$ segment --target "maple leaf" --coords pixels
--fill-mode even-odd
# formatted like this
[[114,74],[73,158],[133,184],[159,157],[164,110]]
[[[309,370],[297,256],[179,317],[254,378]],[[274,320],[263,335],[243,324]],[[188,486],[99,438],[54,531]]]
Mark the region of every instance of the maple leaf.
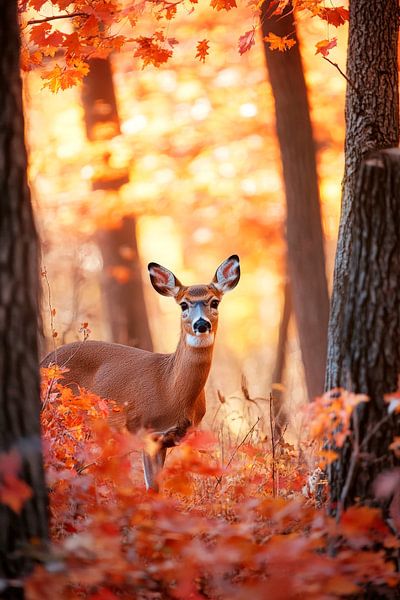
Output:
[[57,63],[53,69],[42,74],[42,79],[47,80],[42,87],[48,87],[53,93],[57,93],[60,89],[63,90],[74,86],[82,81],[89,71],[89,65],[80,59],[75,59],[74,61],[69,63],[69,67],[61,68]]
[[250,49],[255,43],[255,27],[253,27],[252,30],[248,31],[239,38],[238,45],[240,55],[242,55]]
[[282,14],[284,10],[287,6],[289,4],[290,0],[276,0],[273,2],[271,2],[271,7],[273,11],[271,15],[272,16],[278,16]]
[[209,42],[207,39],[203,39],[197,43],[196,49],[197,51],[195,58],[197,58],[204,63],[207,55],[209,54]]
[[4,478],[4,485],[0,487],[0,500],[11,508],[14,512],[18,513],[21,511],[23,504],[33,496],[32,490],[28,484],[16,477],[10,475]]
[[160,43],[164,41],[164,36],[162,32],[155,32],[154,36],[141,36],[134,40],[138,46],[134,53],[134,56],[143,59],[143,68],[149,64],[152,64],[157,67],[166,62],[167,62],[172,55],[172,51],[162,47]]
[[29,0],[29,5],[37,11],[41,11],[40,10],[42,7],[47,1],[48,0]]
[[99,32],[99,22],[95,16],[94,15],[90,15],[79,29],[79,33],[81,37],[91,37],[97,35]]
[[219,10],[223,10],[223,9],[228,11],[232,9],[233,8],[237,7],[236,1],[234,0],[211,0],[211,4],[210,2],[211,7],[219,11]]
[[263,38],[263,41],[269,44],[269,48],[272,50],[286,51],[296,44],[296,41],[288,36],[281,37],[276,35],[271,32]]
[[48,23],[42,23],[36,25],[32,27],[30,34],[30,40],[35,44],[39,46],[46,45],[46,38],[47,34],[51,31],[51,25]]
[[70,0],[51,0],[52,3],[58,6],[60,10],[64,10],[75,3]]
[[338,27],[342,25],[349,20],[349,11],[342,6],[338,7],[328,8],[324,7],[318,12],[318,16],[333,26]]
[[330,50],[335,47],[337,46],[337,38],[333,38],[330,40],[323,40],[317,43],[316,46],[317,50],[316,50],[315,54],[321,53],[324,57],[328,56]]
[[13,474],[8,473],[3,475],[3,482],[0,486],[0,502],[6,505],[18,514],[21,511],[22,507],[27,500],[32,497],[32,490],[30,486]]

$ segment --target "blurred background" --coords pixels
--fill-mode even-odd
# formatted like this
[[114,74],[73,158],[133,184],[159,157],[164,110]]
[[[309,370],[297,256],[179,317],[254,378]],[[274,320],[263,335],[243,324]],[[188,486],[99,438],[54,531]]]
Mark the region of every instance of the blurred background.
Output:
[[[169,26],[169,35],[179,40],[172,59],[163,66],[142,68],[128,45],[108,60],[92,61],[90,74],[83,85],[55,94],[44,88],[39,69],[25,75],[25,94],[32,193],[43,247],[42,265],[47,274],[43,307],[45,336],[42,355],[56,345],[82,338],[81,323],[89,324],[91,339],[116,341],[163,352],[173,352],[179,336],[179,309],[173,300],[156,295],[148,280],[147,263],[155,260],[173,271],[184,284],[209,283],[218,265],[233,252],[241,258],[242,277],[239,286],[222,300],[214,363],[209,381],[206,426],[225,428],[234,436],[243,435],[268,404],[259,398],[268,399],[273,383],[281,384],[292,418],[307,397],[295,321],[290,317],[286,345],[278,349],[278,337],[283,308],[286,277],[285,200],[279,149],[275,129],[274,105],[259,30],[252,49],[240,57],[236,41],[246,19],[252,27],[251,12],[246,5],[236,10],[216,12],[204,3],[192,14],[182,11]],[[320,20],[302,17],[298,25],[316,143],[328,282],[331,278],[340,207],[340,185],[343,169],[344,103],[345,79],[315,51],[315,44],[327,36],[328,25]],[[333,60],[345,67],[346,30],[334,30],[339,39]],[[210,38],[210,53],[204,64],[194,57],[196,41]],[[273,381],[279,352],[287,358],[282,381]],[[50,313],[55,308],[52,338]]]

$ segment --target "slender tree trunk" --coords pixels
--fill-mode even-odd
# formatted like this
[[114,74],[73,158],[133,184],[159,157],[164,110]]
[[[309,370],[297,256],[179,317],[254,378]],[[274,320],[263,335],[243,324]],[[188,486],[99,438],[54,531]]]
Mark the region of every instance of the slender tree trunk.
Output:
[[[298,43],[286,52],[271,51],[266,43],[264,47],[269,76],[275,101],[276,124],[281,153],[287,208],[287,219],[288,271],[291,284],[293,307],[297,325],[308,393],[310,400],[323,391],[326,356],[326,342],[329,308],[329,301],[325,270],[325,265],[314,142],[308,102],[307,91]],[[292,6],[288,6],[280,16],[271,16],[271,0],[262,3],[262,28],[264,36],[271,32],[280,36],[297,35]]]
[[382,151],[362,164],[352,208],[353,215],[352,224],[353,241],[350,250],[348,283],[342,335],[344,351],[341,366],[342,377],[346,375],[346,388],[354,392],[368,394],[370,401],[359,406],[353,415],[352,434],[342,450],[340,459],[332,464],[329,470],[330,494],[333,511],[338,507],[339,511],[360,499],[365,502],[375,500],[374,483],[378,474],[399,465],[399,461],[389,447],[395,436],[400,436],[400,414],[388,415],[388,405],[384,400],[384,394],[396,390],[400,371],[400,346],[399,342],[400,322],[400,149]]
[[[104,267],[101,283],[111,341],[136,346],[148,350],[153,350],[144,296],[136,234],[136,221],[134,217],[124,217],[119,224],[98,230],[96,237],[103,259]],[[84,82],[82,98],[83,102],[86,128],[88,139],[94,141],[111,139],[120,133],[119,118],[113,82],[111,65],[109,59],[92,59],[90,63],[90,71]],[[113,170],[109,163],[110,156],[106,153],[102,158],[104,172],[93,180],[93,189],[117,192],[129,179],[128,171]]]
[[274,422],[276,429],[276,436],[281,437],[288,423],[288,415],[285,407],[283,387],[282,387],[286,362],[286,356],[289,324],[292,311],[292,306],[289,280],[285,281],[283,305],[279,330],[278,342],[276,352],[276,358],[272,376]]
[[15,512],[4,504],[0,504],[0,580],[13,580],[1,593],[2,598],[23,598],[23,578],[31,568],[28,546],[32,540],[45,542],[48,536],[47,513],[47,497],[42,462],[40,435],[40,410],[37,338],[39,273],[38,268],[38,242],[34,224],[27,180],[27,159],[24,140],[24,124],[22,106],[22,90],[19,67],[19,53],[20,47],[16,0],[3,1],[0,17],[0,45],[2,49],[0,60],[0,313],[0,453],[15,451],[21,459],[20,477],[32,488],[32,498],[25,503],[20,513]]
[[357,178],[362,160],[372,151],[397,146],[399,141],[399,114],[397,48],[399,9],[397,0],[351,0],[347,67],[347,76],[350,83],[347,87],[345,114],[346,118],[345,171],[343,185],[342,209],[336,258],[334,280],[328,338],[328,354],[326,378],[326,390],[347,385],[348,376],[344,370],[343,322],[348,296],[349,265],[353,237],[354,202]]
[[134,217],[124,217],[118,228],[106,229],[99,230],[96,237],[102,252],[104,266],[103,270],[102,281],[105,303],[109,317],[108,321],[112,340],[116,342],[139,347],[151,351],[152,343],[147,316],[136,237],[136,223]]

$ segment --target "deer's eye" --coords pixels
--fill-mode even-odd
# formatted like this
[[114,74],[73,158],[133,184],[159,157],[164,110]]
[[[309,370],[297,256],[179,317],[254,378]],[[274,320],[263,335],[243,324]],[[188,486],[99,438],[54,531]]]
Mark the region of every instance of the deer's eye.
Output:
[[189,307],[187,303],[185,302],[184,302],[180,303],[180,304],[182,311],[183,312],[187,310],[188,310]]
[[219,302],[219,301],[215,299],[213,300],[212,300],[210,304],[211,308],[216,309],[218,308]]

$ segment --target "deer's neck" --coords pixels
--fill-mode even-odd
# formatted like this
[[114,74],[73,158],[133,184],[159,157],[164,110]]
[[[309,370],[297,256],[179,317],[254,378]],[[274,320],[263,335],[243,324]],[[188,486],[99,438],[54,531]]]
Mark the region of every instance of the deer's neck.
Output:
[[190,410],[201,392],[204,388],[208,377],[212,361],[213,349],[213,344],[205,347],[192,345],[188,344],[186,334],[182,333],[175,353],[171,355],[170,370],[170,391],[174,400],[185,408]]

